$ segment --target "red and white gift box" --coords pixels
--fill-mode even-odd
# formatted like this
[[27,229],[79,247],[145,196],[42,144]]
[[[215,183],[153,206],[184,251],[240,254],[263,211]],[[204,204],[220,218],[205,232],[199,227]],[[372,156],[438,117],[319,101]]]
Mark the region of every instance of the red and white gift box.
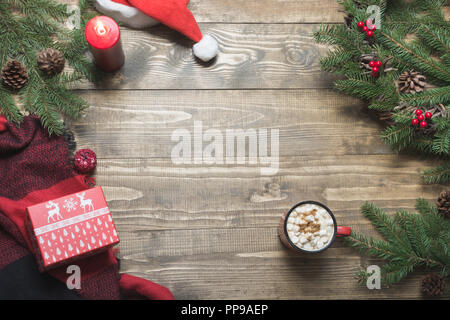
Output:
[[27,227],[31,237],[40,269],[46,270],[104,250],[116,244],[120,241],[101,187],[96,187],[76,193],[28,207],[27,212]]

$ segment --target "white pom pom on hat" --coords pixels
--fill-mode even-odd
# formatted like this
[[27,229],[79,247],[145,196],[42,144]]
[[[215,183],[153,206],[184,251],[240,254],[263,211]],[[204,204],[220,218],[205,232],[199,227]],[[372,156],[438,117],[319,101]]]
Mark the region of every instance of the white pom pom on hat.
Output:
[[196,42],[193,48],[194,55],[203,61],[208,61],[214,58],[218,53],[218,43],[212,36],[208,35],[203,36],[201,31],[193,15],[187,7],[189,0],[96,0],[96,8],[101,12],[133,28],[143,28],[154,25],[156,20],[157,21],[181,33]]

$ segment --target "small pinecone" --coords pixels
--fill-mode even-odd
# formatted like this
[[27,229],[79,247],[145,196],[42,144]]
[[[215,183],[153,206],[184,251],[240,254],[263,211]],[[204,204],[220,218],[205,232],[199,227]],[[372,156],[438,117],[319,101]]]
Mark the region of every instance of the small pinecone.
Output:
[[422,279],[422,287],[421,289],[424,294],[431,297],[433,296],[435,297],[439,296],[443,294],[445,289],[445,279],[440,276],[439,274],[434,273],[426,276]]
[[3,67],[1,76],[4,85],[14,90],[18,90],[25,86],[28,80],[28,74],[26,69],[17,59],[8,61],[6,66]]
[[416,93],[421,92],[423,91],[426,84],[426,77],[415,71],[404,71],[399,77],[398,81],[399,91],[402,93]]
[[52,48],[48,48],[40,52],[37,58],[39,68],[48,75],[54,75],[60,73],[64,69],[65,63],[65,59],[60,51]]
[[362,54],[359,59],[359,65],[361,69],[366,69],[364,70],[371,71],[372,69],[373,68],[369,66],[369,62],[378,60],[378,58],[375,53],[371,53],[373,54]]
[[438,197],[436,205],[437,205],[438,211],[441,214],[445,217],[448,218],[450,218],[450,190],[446,191],[444,191],[440,193],[439,197]]

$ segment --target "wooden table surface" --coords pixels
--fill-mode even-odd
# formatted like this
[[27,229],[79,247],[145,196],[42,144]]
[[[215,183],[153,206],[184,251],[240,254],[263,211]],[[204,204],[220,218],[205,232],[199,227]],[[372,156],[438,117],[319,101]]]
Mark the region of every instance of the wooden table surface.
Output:
[[[343,14],[335,0],[191,0],[190,7],[204,32],[214,35],[221,47],[219,57],[211,63],[200,63],[193,58],[190,41],[164,26],[159,26],[143,31],[122,28],[122,38],[127,64],[98,87],[85,82],[76,89],[91,105],[85,117],[72,124],[80,148],[88,147],[96,151],[99,161],[95,177],[104,190],[120,234],[121,271],[147,278],[170,288],[177,299],[301,299],[420,298],[420,272],[391,287],[380,290],[369,290],[354,279],[354,274],[360,267],[376,263],[347,248],[338,240],[324,253],[306,256],[292,253],[283,247],[277,236],[277,227],[282,213],[301,200],[311,199],[325,203],[333,210],[339,223],[370,234],[377,234],[358,210],[364,201],[372,201],[388,211],[404,208],[412,209],[417,196],[434,200],[443,187],[422,185],[417,171],[435,164],[415,157],[395,154],[380,139],[381,126],[366,110],[362,101],[334,92],[332,87],[335,76],[320,71],[319,60],[329,49],[314,42],[310,35],[322,23],[343,23]],[[275,176],[262,176],[254,166],[174,165],[171,159],[171,133],[178,128],[192,129],[194,121],[202,121],[204,128],[227,129],[271,128],[280,130],[280,170]]]

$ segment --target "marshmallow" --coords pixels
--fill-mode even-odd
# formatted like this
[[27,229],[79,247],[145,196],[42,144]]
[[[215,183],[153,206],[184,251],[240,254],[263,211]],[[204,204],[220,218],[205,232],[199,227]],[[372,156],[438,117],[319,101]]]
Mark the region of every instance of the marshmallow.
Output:
[[328,245],[329,241],[332,239],[334,232],[334,222],[328,211],[318,205],[312,204],[305,204],[293,209],[289,217],[287,227],[288,235],[292,242],[299,248],[309,251],[316,251],[321,249]]

